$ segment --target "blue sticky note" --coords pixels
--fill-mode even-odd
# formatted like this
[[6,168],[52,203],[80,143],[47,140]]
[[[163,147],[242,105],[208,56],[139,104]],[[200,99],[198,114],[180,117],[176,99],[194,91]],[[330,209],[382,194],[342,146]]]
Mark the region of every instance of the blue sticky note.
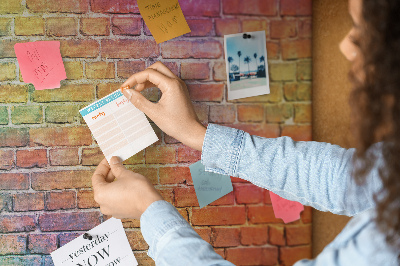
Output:
[[199,161],[189,166],[196,194],[199,204],[200,208],[205,206],[234,190],[231,181],[230,176],[223,175],[210,172],[206,172],[203,164]]

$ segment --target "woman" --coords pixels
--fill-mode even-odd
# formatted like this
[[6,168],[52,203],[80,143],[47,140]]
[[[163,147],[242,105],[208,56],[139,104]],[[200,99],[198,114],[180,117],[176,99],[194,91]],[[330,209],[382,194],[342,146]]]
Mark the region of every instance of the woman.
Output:
[[[349,0],[349,11],[354,23],[349,33],[340,44],[341,51],[352,64],[351,76],[354,86],[352,100],[354,124],[358,142],[358,149],[345,149],[325,143],[309,142],[295,142],[287,137],[268,139],[252,136],[242,131],[210,124],[206,130],[199,122],[189,98],[185,84],[161,63],[156,63],[144,71],[131,76],[122,86],[136,86],[136,90],[129,89],[122,92],[138,108],[147,114],[164,132],[185,144],[202,152],[202,162],[209,171],[240,177],[290,200],[294,200],[321,210],[354,217],[332,243],[328,245],[315,260],[301,260],[295,265],[398,265],[400,246],[400,165],[400,121],[397,116],[400,112],[400,61],[400,0]],[[92,178],[96,201],[100,204],[102,212],[118,218],[140,218],[142,233],[149,246],[149,254],[158,265],[232,265],[214,252],[211,246],[200,238],[173,206],[165,202],[146,178],[127,170],[117,158],[113,157],[110,165],[103,159]],[[160,88],[162,96],[158,103],[150,103],[139,92],[154,85]]]

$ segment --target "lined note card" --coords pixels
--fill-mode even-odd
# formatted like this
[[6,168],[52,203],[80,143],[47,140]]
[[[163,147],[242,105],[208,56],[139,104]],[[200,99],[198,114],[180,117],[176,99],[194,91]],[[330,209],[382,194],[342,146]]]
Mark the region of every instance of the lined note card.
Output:
[[105,156],[108,162],[112,156],[119,156],[123,161],[157,141],[159,140],[143,112],[138,109],[118,90],[108,95],[88,106],[80,110],[80,112]]

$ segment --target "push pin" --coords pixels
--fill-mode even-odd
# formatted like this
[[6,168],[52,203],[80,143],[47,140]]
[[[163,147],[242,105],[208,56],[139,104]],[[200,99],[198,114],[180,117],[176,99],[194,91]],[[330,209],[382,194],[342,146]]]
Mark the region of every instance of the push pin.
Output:
[[93,235],[92,237],[89,233],[84,233],[83,238],[85,239],[92,240],[93,239]]
[[121,87],[121,92],[122,92],[127,89],[130,89],[130,87],[131,86],[127,85],[123,87]]
[[251,37],[251,35],[249,34],[244,33],[243,36],[244,39],[250,39]]

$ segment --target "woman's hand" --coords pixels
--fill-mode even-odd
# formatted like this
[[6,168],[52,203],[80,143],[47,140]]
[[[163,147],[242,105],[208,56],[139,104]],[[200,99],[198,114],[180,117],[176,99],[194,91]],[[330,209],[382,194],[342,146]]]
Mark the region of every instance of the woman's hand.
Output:
[[[188,93],[185,83],[175,75],[164,65],[159,61],[145,70],[132,75],[120,88],[124,88],[128,86],[131,88],[136,85],[136,89],[122,89],[123,94],[130,100],[132,104],[147,115],[162,130],[167,134],[182,142],[182,143],[195,149],[201,151],[205,135],[206,129],[200,122],[195,112]],[[148,100],[139,92],[150,87],[158,87],[162,93],[162,97],[157,103],[153,103]]]
[[100,206],[100,210],[103,214],[110,215],[116,218],[127,218],[140,219],[140,217],[147,208],[154,202],[159,200],[163,200],[162,196],[158,193],[154,187],[146,177],[126,169],[118,157],[111,157],[110,166],[105,158],[96,169],[92,177],[92,184],[94,192],[94,199]]

